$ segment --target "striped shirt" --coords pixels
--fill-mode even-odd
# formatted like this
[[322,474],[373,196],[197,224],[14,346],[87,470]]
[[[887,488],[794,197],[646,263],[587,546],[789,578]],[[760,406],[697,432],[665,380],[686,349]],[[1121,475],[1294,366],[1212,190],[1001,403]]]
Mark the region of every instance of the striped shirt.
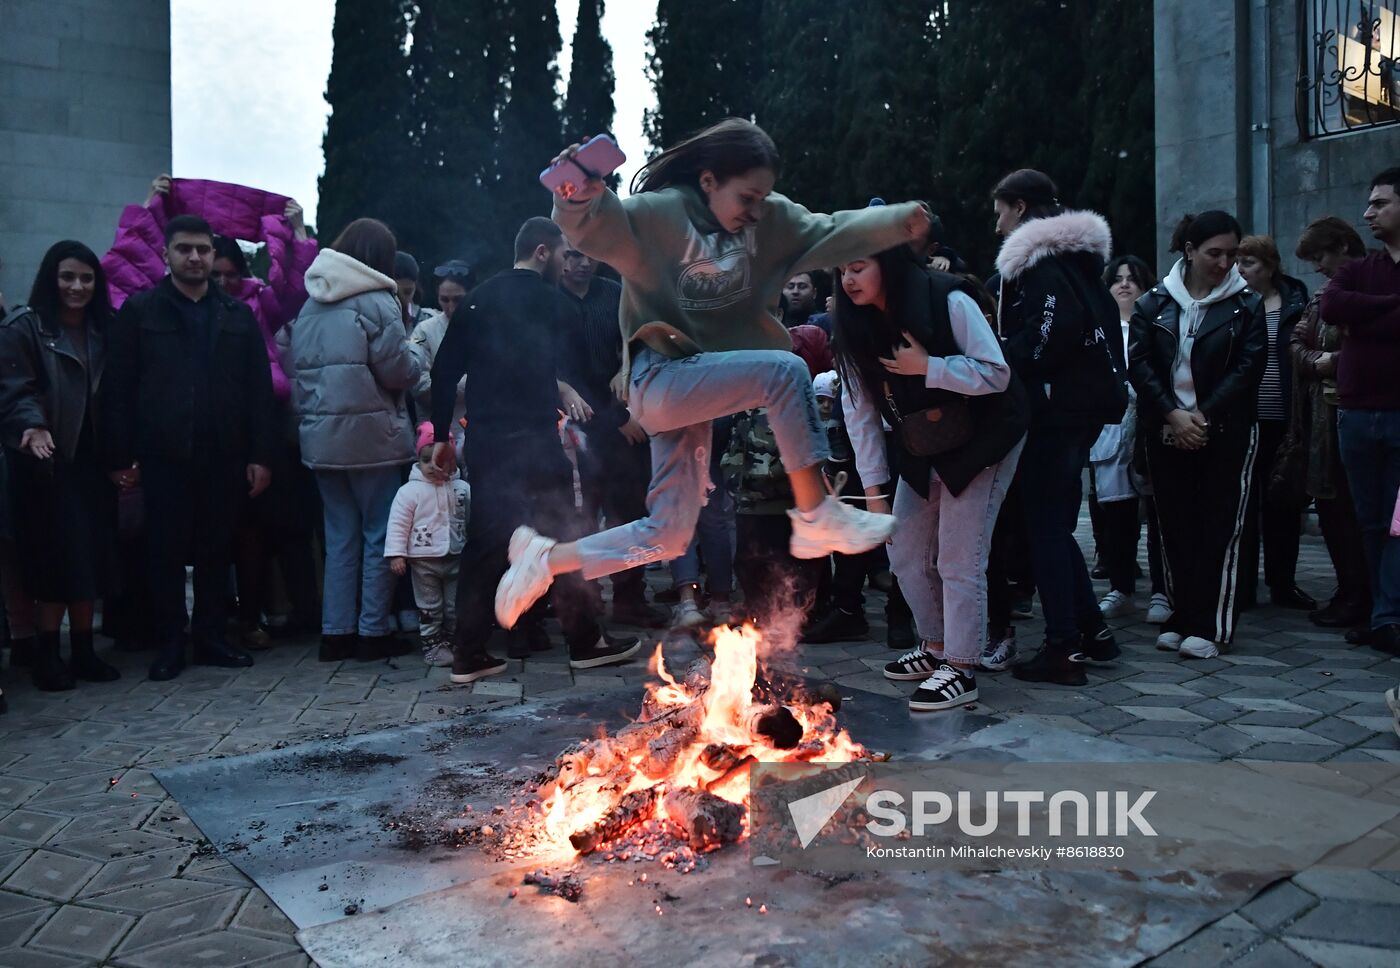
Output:
[[1280,348],[1278,338],[1281,315],[1281,309],[1272,309],[1265,312],[1268,335],[1268,348],[1266,368],[1258,392],[1258,420],[1263,421],[1283,421],[1288,419],[1288,415],[1285,411],[1281,372]]

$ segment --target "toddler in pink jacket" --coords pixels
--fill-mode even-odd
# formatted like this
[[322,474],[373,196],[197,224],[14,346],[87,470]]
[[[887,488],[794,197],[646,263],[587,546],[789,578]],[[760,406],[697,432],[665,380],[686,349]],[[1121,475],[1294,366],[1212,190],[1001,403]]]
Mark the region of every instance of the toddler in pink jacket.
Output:
[[426,664],[447,667],[452,664],[452,639],[455,632],[455,603],[460,554],[465,543],[470,500],[470,489],[455,467],[448,476],[432,462],[434,434],[431,423],[420,425],[417,442],[418,461],[412,469],[409,481],[399,489],[391,506],[384,552],[394,574],[401,576],[411,571],[415,599],[420,615],[420,639]]

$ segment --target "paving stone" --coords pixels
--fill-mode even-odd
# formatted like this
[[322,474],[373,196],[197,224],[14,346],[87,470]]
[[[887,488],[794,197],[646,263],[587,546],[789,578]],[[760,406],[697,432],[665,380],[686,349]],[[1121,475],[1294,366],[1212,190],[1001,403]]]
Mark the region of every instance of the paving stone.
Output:
[[1364,938],[1368,944],[1380,947],[1400,948],[1400,908],[1381,904],[1364,903],[1353,900],[1322,899],[1316,907],[1284,930],[1285,935],[1291,937],[1351,943]]
[[1190,738],[1201,731],[1202,722],[1150,721],[1143,721],[1123,727],[1113,734],[1114,738],[1122,738],[1128,736],[1144,736]]
[[230,885],[180,877],[152,882],[83,900],[84,905],[139,915],[163,908],[211,897],[231,890]]
[[1200,693],[1174,683],[1166,682],[1140,680],[1136,679],[1126,680],[1123,684],[1129,688],[1146,695],[1177,697],[1188,702],[1203,698]]
[[1238,913],[1265,932],[1275,932],[1283,925],[1296,919],[1318,903],[1317,898],[1289,879],[1271,886],[1243,907]]
[[[59,908],[55,905],[46,905],[40,908],[31,909],[27,912],[0,918],[0,949],[18,947],[26,943]],[[7,956],[0,951],[0,961]]]
[[1166,722],[1177,723],[1189,723],[1203,726],[1208,725],[1210,721],[1204,717],[1177,706],[1167,706],[1159,707],[1130,705],[1126,704],[1118,707],[1122,710],[1141,719],[1156,723]]
[[222,931],[148,949],[122,958],[122,964],[138,968],[189,968],[196,965],[202,968],[229,968],[261,962],[275,957],[299,954],[298,948],[290,944],[247,934],[229,931]]
[[233,865],[216,857],[211,861],[198,868],[194,862],[184,872],[182,878],[212,883],[224,886],[243,887],[253,886],[253,882]]
[[48,840],[69,822],[69,818],[40,813],[22,809],[11,812],[0,821],[0,837],[35,847],[43,846]]
[[0,806],[7,806],[14,807],[26,802],[34,794],[43,788],[45,784],[4,775],[0,780]]
[[1331,759],[1337,752],[1340,747],[1293,743],[1263,743],[1248,750],[1236,758],[1244,761],[1279,762],[1320,762]]
[[1118,708],[1110,706],[1089,712],[1077,714],[1075,718],[1084,723],[1102,732],[1111,732],[1124,726],[1141,721],[1137,717]]
[[30,941],[30,946],[45,948],[57,953],[78,955],[97,960],[104,959],[135,922],[135,918],[117,913],[96,910],[76,905],[68,905],[59,909]]
[[34,948],[22,948],[4,951],[3,968],[75,968],[93,965],[92,961],[75,959],[52,954]]
[[1266,726],[1303,729],[1319,719],[1321,714],[1310,710],[1295,712],[1256,711],[1247,712],[1232,721],[1231,724],[1237,727],[1248,726]]
[[1394,949],[1387,950],[1354,944],[1285,938],[1284,942],[1288,947],[1322,968],[1394,968],[1396,961],[1396,953]]
[[[1325,868],[1318,868],[1298,873],[1294,879],[1297,885],[1320,898],[1369,902],[1394,906],[1400,904],[1400,886],[1371,871],[1363,870],[1344,870]],[[1394,915],[1400,918],[1400,909]]]
[[232,927],[276,938],[285,938],[295,933],[296,927],[268,897],[262,890],[255,889],[250,891],[232,921]]
[[109,862],[102,869],[82,890],[85,898],[142,883],[172,877],[180,870],[193,851],[193,846],[184,846]]
[[1375,735],[1375,732],[1366,726],[1333,717],[1328,717],[1306,727],[1308,731],[1343,745],[1350,745],[1359,743]]
[[174,838],[138,830],[126,830],[118,832],[107,832],[96,836],[64,841],[63,851],[102,862],[118,858],[143,854],[162,849],[171,849],[180,846]]
[[[227,926],[242,899],[242,892],[233,890],[159,909],[143,915],[137,925],[123,941],[118,953],[119,960],[128,960],[132,953],[167,943],[173,939],[197,936]],[[283,938],[292,932],[284,932]]]
[[38,850],[9,876],[3,885],[7,888],[55,900],[66,901],[75,896],[92,878],[101,867],[97,863],[45,850]]
[[[52,838],[51,845],[61,845],[70,840],[83,839],[106,832],[133,830],[139,827],[157,808],[157,802],[138,799],[134,801],[129,799],[112,809],[75,815],[80,818],[78,823],[70,823]],[[56,812],[50,808],[48,812]]]
[[0,852],[0,884],[30,857],[33,851],[27,847],[14,850]]
[[1314,968],[1311,962],[1278,940],[1271,938],[1252,948],[1237,960],[1229,962],[1230,968]]
[[42,804],[48,805],[56,801],[88,796],[94,794],[106,793],[110,786],[111,773],[107,772],[93,772],[50,783],[28,800],[31,806]]
[[1217,723],[1227,722],[1239,715],[1238,707],[1218,699],[1208,699],[1201,702],[1194,703],[1184,708],[1193,713]]
[[46,902],[39,899],[7,890],[0,890],[0,918],[9,917],[19,913],[40,908],[47,908],[51,906]]
[[1151,968],[1202,968],[1225,964],[1237,957],[1251,946],[1263,940],[1263,935],[1248,925],[1241,927],[1223,927],[1218,923],[1207,927],[1151,961]]
[[1126,734],[1120,731],[1112,736],[1115,740],[1139,748],[1148,750],[1181,759],[1199,760],[1213,762],[1221,760],[1219,753],[1185,738],[1172,736]]
[[1233,727],[1262,742],[1281,744],[1285,743],[1330,746],[1338,745],[1333,741],[1299,728],[1232,724]]

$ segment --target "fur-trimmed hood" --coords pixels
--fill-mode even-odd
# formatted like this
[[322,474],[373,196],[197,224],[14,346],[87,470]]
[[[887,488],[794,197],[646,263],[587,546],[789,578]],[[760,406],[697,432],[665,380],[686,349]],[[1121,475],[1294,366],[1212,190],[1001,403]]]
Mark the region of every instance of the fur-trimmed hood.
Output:
[[1094,211],[1065,211],[1059,215],[1031,220],[1022,224],[1007,237],[997,257],[996,266],[1003,281],[1012,281],[1047,256],[1065,255],[1077,252],[1091,252],[1106,261],[1111,253],[1111,232],[1105,219]]

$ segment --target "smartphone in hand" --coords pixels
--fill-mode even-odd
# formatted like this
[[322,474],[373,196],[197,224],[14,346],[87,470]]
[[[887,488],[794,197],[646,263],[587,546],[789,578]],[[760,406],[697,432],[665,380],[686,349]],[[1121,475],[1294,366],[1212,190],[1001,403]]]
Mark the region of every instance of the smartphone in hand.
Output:
[[566,200],[576,194],[588,178],[602,179],[611,174],[626,161],[626,156],[611,137],[605,134],[600,134],[584,143],[573,158],[563,161],[544,170],[539,177],[540,183]]

